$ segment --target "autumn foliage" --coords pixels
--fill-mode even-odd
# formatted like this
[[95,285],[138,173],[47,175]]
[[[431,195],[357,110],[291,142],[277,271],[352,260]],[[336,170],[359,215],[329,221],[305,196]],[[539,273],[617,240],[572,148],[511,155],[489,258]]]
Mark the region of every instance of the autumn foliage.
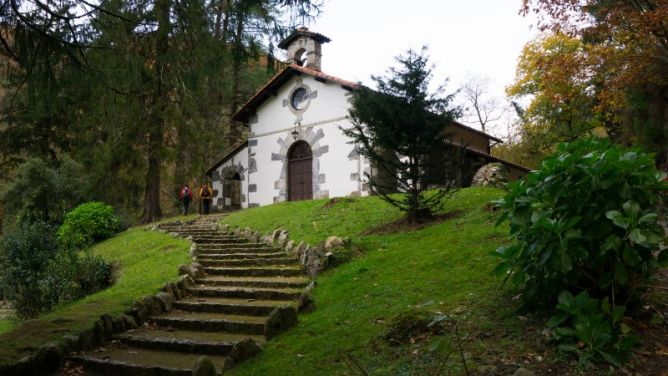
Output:
[[[668,0],[622,0],[614,1],[592,0],[523,0],[521,14],[535,14],[538,18],[538,26],[545,34],[537,41],[529,43],[521,56],[515,84],[508,89],[510,96],[533,94],[535,98],[527,109],[525,124],[544,130],[546,123],[552,132],[545,142],[569,140],[571,131],[582,130],[584,135],[600,127],[615,141],[630,145],[639,144],[656,153],[658,167],[668,167],[668,117],[665,110],[668,105],[668,72],[664,69],[668,58]],[[527,132],[530,136],[533,130],[530,126]]]

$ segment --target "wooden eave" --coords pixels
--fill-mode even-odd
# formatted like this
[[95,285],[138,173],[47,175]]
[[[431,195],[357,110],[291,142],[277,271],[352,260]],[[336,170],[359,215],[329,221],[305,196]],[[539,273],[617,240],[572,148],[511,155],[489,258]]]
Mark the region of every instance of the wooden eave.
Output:
[[248,146],[248,142],[247,140],[235,146],[231,151],[226,154],[217,162],[208,169],[205,171],[205,175],[209,175],[217,168],[226,162],[230,159],[235,155],[240,152],[243,148]]

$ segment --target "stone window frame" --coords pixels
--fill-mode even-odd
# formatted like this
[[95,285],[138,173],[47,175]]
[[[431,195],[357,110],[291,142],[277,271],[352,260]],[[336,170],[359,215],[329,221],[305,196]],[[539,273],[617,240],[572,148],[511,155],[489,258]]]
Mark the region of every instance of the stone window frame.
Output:
[[[313,96],[314,91],[300,79],[298,79],[293,87],[290,91],[287,98],[287,106],[290,111],[296,116],[298,121],[300,121],[304,112],[309,108],[312,98],[313,100],[314,94]],[[299,109],[294,108],[292,104],[292,98],[295,92],[300,89],[305,89],[307,94],[307,100],[303,109]]]

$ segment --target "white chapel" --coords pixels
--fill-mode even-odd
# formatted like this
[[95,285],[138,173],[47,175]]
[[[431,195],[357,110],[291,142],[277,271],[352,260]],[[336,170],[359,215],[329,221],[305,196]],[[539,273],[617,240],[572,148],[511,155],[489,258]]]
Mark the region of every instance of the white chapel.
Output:
[[[321,72],[322,46],[331,40],[323,35],[300,27],[278,45],[287,51],[288,65],[271,79],[234,115],[233,119],[244,123],[248,128],[248,139],[229,152],[205,172],[212,180],[214,210],[227,210],[267,205],[284,201],[350,196],[364,196],[370,193],[364,177],[372,168],[367,160],[356,152],[356,148],[340,129],[353,127],[347,115],[351,105],[349,99],[358,84]],[[454,140],[466,146],[467,155],[477,162],[477,167],[490,162],[502,162],[513,179],[526,173],[526,168],[491,156],[489,151],[493,145],[502,142],[498,138],[458,123],[454,123],[448,128]]]

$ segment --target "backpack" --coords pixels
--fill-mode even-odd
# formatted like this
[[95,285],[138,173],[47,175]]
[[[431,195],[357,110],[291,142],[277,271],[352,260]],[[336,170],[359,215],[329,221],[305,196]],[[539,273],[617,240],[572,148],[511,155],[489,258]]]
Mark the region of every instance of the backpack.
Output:
[[211,196],[211,190],[208,188],[203,188],[201,197],[206,198],[210,198]]
[[189,197],[190,193],[190,189],[187,187],[185,187],[183,188],[183,192],[182,196],[185,197]]

